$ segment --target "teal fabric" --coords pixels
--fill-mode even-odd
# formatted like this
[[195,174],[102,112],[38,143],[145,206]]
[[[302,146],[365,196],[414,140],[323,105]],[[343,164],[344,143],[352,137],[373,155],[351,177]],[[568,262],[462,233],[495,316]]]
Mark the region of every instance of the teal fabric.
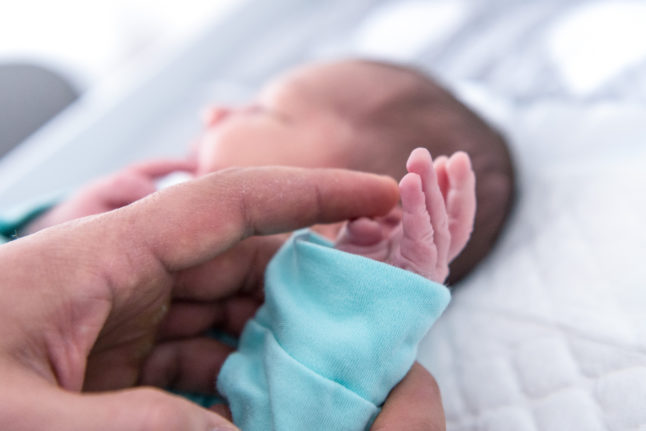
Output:
[[0,213],[0,244],[17,238],[21,229],[33,220],[53,206],[59,199],[59,194],[48,197],[27,201],[23,204],[7,209],[3,209]]
[[415,361],[418,343],[447,306],[451,296],[447,288],[410,272],[370,259],[333,249],[330,243],[308,231],[298,231],[278,252],[267,269],[265,303],[243,331],[238,351],[227,359],[218,378],[218,389],[228,400],[235,423],[244,431],[265,430],[364,430],[370,426],[390,390],[402,379]]

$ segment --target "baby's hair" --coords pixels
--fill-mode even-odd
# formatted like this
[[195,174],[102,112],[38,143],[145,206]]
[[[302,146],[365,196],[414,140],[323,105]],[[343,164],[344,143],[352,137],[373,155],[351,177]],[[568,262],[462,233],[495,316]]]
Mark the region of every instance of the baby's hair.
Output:
[[[450,283],[456,282],[472,270],[488,253],[493,246],[511,210],[514,192],[514,174],[508,147],[502,135],[430,77],[413,68],[389,63],[366,60],[351,60],[360,66],[365,65],[377,73],[377,77],[389,91],[378,91],[365,103],[344,104],[345,114],[352,126],[352,138],[355,145],[365,146],[367,151],[354,152],[360,156],[350,162],[355,169],[387,174],[399,179],[405,174],[404,166],[408,155],[414,148],[423,147],[428,149],[434,157],[451,154],[460,150],[467,152],[471,158],[476,177],[477,212],[474,230],[467,246],[451,265]],[[373,153],[378,157],[366,158],[367,153]]]

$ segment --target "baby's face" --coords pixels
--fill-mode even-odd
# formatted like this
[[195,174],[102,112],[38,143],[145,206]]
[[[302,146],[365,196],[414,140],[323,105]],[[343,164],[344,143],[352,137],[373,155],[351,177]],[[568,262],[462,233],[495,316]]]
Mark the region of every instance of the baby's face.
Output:
[[262,90],[259,96],[253,103],[238,108],[212,108],[206,115],[206,130],[198,145],[198,175],[230,167],[239,166],[281,165],[303,167],[347,167],[349,149],[344,138],[348,126],[329,104],[325,104],[325,95],[319,92],[321,79],[328,79],[328,71],[321,72],[318,67],[306,67],[288,74],[272,82]]

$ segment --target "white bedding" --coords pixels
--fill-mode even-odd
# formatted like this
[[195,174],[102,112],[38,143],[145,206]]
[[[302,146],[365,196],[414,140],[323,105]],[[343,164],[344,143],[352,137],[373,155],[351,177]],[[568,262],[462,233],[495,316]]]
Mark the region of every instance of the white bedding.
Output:
[[619,104],[582,105],[574,103],[541,103],[508,115],[503,126],[512,139],[518,174],[518,201],[509,225],[493,255],[477,272],[457,288],[452,304],[421,347],[420,359],[432,370],[442,388],[449,430],[646,430],[646,266],[643,261],[646,249],[646,108]]

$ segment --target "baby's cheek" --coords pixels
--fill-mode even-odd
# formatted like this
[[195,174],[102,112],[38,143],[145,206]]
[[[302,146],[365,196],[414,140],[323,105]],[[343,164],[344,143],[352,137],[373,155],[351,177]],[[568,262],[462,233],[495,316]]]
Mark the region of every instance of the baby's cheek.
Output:
[[268,156],[261,136],[257,136],[252,127],[240,127],[231,120],[231,126],[221,126],[215,131],[210,132],[203,138],[198,156],[199,173],[204,174],[231,167],[244,167],[269,164]]
[[218,148],[218,141],[214,136],[206,135],[201,139],[199,144],[197,147],[197,156],[198,176],[204,175],[226,167],[221,163],[220,151]]

